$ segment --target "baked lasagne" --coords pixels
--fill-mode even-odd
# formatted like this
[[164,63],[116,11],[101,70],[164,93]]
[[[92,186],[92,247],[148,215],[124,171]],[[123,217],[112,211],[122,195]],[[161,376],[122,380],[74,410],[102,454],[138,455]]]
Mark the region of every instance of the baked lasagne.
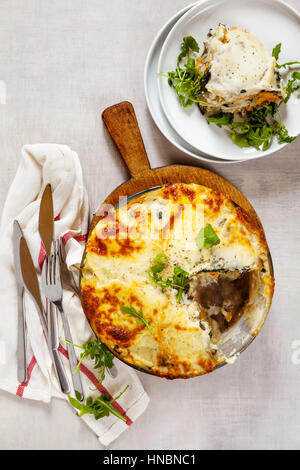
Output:
[[225,352],[223,348],[224,338],[242,321],[246,323],[250,335],[256,335],[264,322],[271,303],[274,284],[268,258],[268,249],[263,231],[245,212],[226,197],[206,187],[195,184],[174,184],[163,186],[139,196],[117,210],[111,209],[105,212],[91,232],[88,239],[82,269],[81,285],[83,309],[96,335],[112,352],[125,362],[162,377],[171,378],[187,378],[211,372],[220,364],[232,358],[234,351]]

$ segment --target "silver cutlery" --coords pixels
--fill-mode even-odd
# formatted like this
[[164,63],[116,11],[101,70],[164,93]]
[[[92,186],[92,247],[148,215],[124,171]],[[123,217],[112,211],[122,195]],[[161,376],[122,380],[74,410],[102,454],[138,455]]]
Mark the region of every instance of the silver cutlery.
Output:
[[17,220],[15,220],[13,226],[13,244],[14,262],[16,279],[17,289],[18,310],[17,331],[17,376],[20,383],[23,383],[27,381],[27,373],[26,350],[26,334],[25,315],[23,305],[23,297],[24,289],[22,279],[21,267],[20,262],[20,243],[23,233],[19,224]]
[[[53,305],[46,299],[46,312],[49,343],[52,353],[54,364],[58,375],[60,387],[64,393],[69,393],[70,389],[67,376],[58,350],[59,346],[59,341],[57,321],[57,312]],[[54,230],[54,222],[53,224],[54,215],[51,186],[49,183],[45,188],[41,200],[39,214],[39,233],[45,249],[47,259],[50,256]],[[44,262],[42,270],[46,269],[45,262]]]
[[79,370],[76,374],[75,372],[77,365],[77,359],[73,345],[68,343],[73,343],[72,337],[68,320],[63,308],[62,302],[63,292],[61,280],[60,263],[58,253],[58,244],[55,240],[53,243],[53,249],[49,258],[45,258],[45,268],[42,272],[42,289],[44,294],[58,309],[61,314],[65,333],[65,338],[67,341],[67,347],[72,375],[74,390],[79,392],[83,401],[84,396],[82,384]]
[[70,389],[59,353],[52,350],[51,343],[48,336],[48,329],[47,320],[41,298],[38,280],[37,276],[30,252],[26,241],[24,237],[21,237],[20,242],[20,263],[23,286],[34,302],[42,327],[49,349],[52,360],[53,360],[61,388],[64,393],[69,393]]

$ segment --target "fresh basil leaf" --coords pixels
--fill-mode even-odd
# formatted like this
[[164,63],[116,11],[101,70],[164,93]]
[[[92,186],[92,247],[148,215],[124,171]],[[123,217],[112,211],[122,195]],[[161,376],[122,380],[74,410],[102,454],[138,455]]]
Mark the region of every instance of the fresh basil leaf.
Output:
[[211,224],[208,224],[208,225],[200,230],[196,238],[196,242],[197,246],[199,249],[206,248],[210,248],[220,243],[220,239],[219,238],[215,232]]

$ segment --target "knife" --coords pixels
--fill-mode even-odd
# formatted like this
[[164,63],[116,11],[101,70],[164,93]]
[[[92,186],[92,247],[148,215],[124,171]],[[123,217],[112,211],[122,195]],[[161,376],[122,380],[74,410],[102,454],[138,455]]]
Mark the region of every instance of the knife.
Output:
[[53,225],[54,215],[52,195],[52,189],[50,184],[47,184],[44,191],[41,199],[39,215],[39,233],[41,237],[46,253],[47,258],[49,258],[51,251],[51,247],[53,239],[54,228]]
[[23,295],[24,291],[23,287],[21,270],[20,261],[20,241],[23,236],[23,233],[19,224],[16,219],[13,224],[13,248],[14,260],[15,272],[17,288],[18,310],[17,331],[17,376],[20,383],[23,383],[27,381],[26,347],[25,316],[23,306]]
[[70,389],[59,353],[52,350],[51,344],[48,339],[48,328],[42,303],[37,275],[27,243],[24,237],[21,237],[20,242],[20,263],[23,286],[33,300],[42,326],[45,337],[46,337],[51,357],[53,360],[58,378],[61,388],[64,393],[69,393]]

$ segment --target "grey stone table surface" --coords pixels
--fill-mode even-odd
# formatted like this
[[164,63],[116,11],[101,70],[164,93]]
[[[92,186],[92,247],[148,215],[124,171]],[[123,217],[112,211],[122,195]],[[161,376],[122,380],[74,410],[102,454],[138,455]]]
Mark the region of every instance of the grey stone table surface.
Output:
[[[10,184],[17,168],[22,145],[27,143],[54,142],[67,144],[79,154],[92,209],[114,188],[128,178],[128,173],[101,122],[101,112],[105,107],[127,99],[134,104],[152,167],[181,162],[202,165],[172,146],[157,129],[147,109],[143,86],[143,71],[146,54],[157,31],[176,12],[192,0],[50,0],[0,0],[0,79],[7,84],[6,104],[0,104],[0,204],[2,208]],[[230,165],[202,164],[226,177],[248,197],[262,219],[274,261],[276,276],[276,289],[271,313],[262,332],[249,349],[231,366],[227,366],[209,375],[187,381],[168,381],[141,374],[140,378],[150,397],[149,409],[108,449],[252,449],[257,448],[280,449],[300,448],[300,362],[293,356],[295,341],[300,340],[300,138],[277,153],[258,160]],[[22,400],[1,391],[0,422],[0,449],[101,449],[96,437],[63,401],[55,400],[49,405]],[[300,7],[300,0],[289,0],[291,5]]]

